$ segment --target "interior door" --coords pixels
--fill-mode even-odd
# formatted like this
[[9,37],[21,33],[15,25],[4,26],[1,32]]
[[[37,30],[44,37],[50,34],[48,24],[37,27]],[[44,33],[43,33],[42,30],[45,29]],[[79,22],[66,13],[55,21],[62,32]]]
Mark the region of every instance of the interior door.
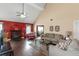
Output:
[[44,34],[44,25],[37,25],[37,36],[41,36],[39,35]]

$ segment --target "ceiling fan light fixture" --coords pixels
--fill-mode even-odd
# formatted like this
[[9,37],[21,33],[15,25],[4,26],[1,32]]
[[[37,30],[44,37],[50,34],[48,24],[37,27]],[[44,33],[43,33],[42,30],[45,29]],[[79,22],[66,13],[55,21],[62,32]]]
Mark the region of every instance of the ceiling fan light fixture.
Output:
[[26,16],[24,10],[24,3],[22,3],[22,12],[17,12],[17,16],[19,16],[21,18],[25,18]]
[[23,11],[22,9],[22,14],[20,16],[21,18],[25,18],[26,17],[24,11],[24,2],[22,5],[23,9],[22,7]]

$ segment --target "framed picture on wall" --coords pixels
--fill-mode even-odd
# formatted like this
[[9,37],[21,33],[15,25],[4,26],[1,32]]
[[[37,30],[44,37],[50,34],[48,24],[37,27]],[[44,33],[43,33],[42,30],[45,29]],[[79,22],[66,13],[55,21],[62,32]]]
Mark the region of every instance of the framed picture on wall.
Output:
[[55,31],[58,32],[60,31],[60,26],[58,25],[55,26]]
[[53,26],[50,26],[49,30],[52,31],[53,31]]

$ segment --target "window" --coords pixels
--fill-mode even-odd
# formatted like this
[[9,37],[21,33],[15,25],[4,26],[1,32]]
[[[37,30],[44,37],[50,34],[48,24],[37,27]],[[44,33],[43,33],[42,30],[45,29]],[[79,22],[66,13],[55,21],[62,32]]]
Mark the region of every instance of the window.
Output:
[[26,31],[27,35],[29,33],[31,33],[31,25],[27,25],[26,27]]
[[0,23],[0,34],[2,31],[2,23]]

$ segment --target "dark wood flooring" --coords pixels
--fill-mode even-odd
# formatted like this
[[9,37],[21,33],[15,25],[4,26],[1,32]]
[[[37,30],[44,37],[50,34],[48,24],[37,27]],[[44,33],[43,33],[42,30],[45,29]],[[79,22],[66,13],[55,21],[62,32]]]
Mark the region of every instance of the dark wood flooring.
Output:
[[[47,56],[47,52],[44,48],[44,46],[42,46],[43,50],[39,47],[37,46],[40,45],[39,43],[36,47],[34,41],[28,41],[26,38],[25,40],[17,41],[11,41],[11,45],[14,52],[14,56]],[[44,52],[44,50],[45,50],[45,51]]]

